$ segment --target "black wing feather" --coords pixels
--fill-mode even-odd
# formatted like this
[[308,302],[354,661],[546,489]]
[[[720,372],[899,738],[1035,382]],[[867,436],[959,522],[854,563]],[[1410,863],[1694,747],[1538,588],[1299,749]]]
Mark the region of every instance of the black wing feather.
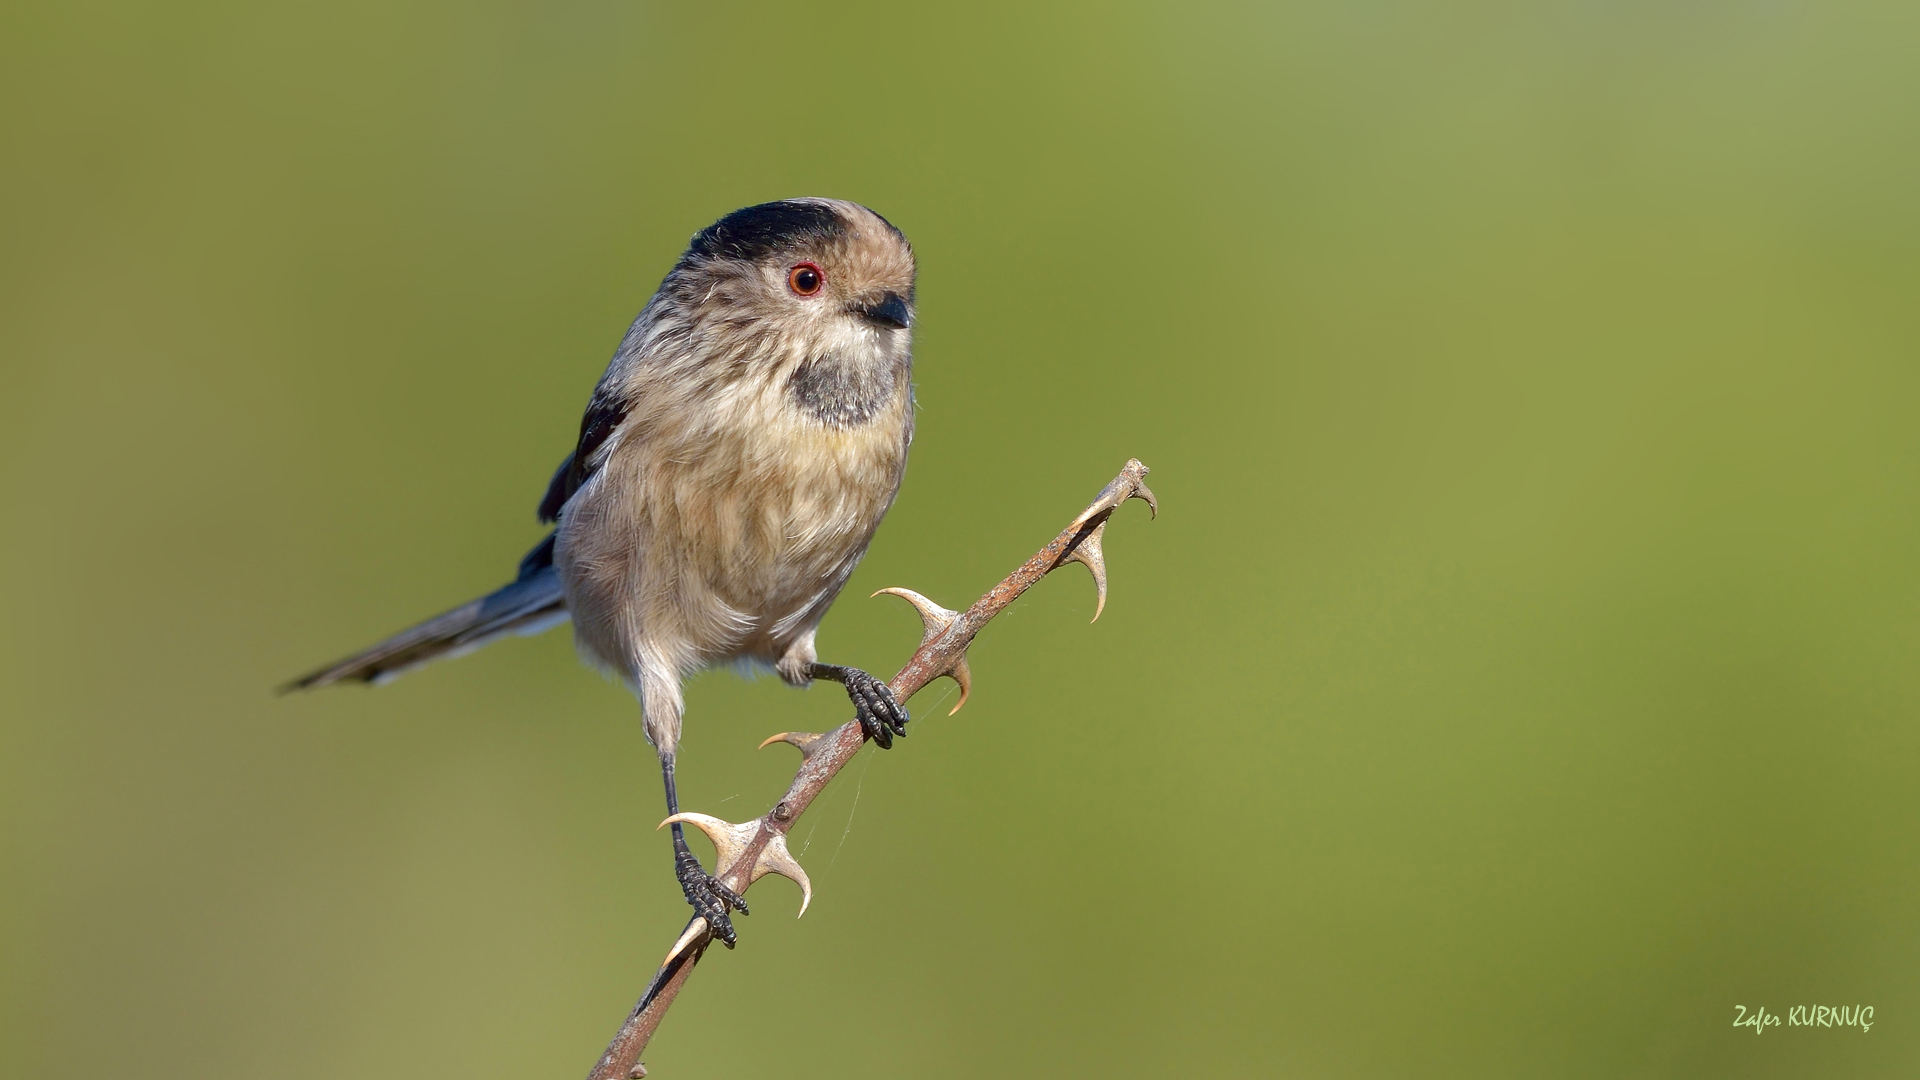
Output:
[[573,453],[557,469],[538,508],[538,518],[543,524],[557,521],[563,506],[597,470],[600,463],[593,460],[596,453],[614,433],[627,416],[628,407],[618,394],[603,385],[596,389],[583,416],[578,443]]

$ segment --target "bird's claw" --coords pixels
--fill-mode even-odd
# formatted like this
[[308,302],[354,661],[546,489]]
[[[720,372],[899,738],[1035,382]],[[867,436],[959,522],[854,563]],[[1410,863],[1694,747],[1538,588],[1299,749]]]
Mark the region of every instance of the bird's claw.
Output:
[[895,736],[904,737],[910,717],[907,709],[900,703],[887,683],[858,668],[814,663],[808,670],[809,677],[843,683],[856,710],[856,716],[866,736],[884,749],[890,749]]
[[897,700],[891,688],[886,682],[857,669],[851,669],[845,683],[849,696],[855,707],[857,717],[867,737],[884,749],[891,749],[894,736],[905,737],[910,716],[906,707]]
[[676,874],[688,902],[699,916],[705,920],[713,936],[731,949],[736,945],[737,936],[728,911],[737,910],[743,915],[751,914],[744,899],[716,877],[705,872],[697,858],[689,850],[676,853]]

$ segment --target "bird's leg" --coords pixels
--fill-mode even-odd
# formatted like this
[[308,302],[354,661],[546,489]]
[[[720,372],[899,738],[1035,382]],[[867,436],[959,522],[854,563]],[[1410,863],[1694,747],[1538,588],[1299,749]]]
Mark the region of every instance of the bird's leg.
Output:
[[891,749],[893,736],[904,737],[910,716],[904,705],[898,701],[887,683],[856,667],[811,663],[807,670],[809,677],[843,683],[856,709],[857,718],[867,736],[884,749]]
[[[687,844],[681,822],[672,823],[676,875],[688,902],[699,916],[706,920],[714,936],[730,949],[735,946],[737,937],[729,915],[729,909],[738,910],[742,915],[750,914],[744,899],[714,876],[707,873]],[[669,817],[679,814],[673,754],[661,754],[661,760]]]

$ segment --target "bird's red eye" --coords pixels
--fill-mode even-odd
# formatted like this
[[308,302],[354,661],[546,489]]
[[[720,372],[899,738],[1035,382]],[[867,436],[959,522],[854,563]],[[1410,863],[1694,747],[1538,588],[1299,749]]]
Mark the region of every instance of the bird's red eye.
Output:
[[796,294],[802,296],[812,296],[819,292],[824,282],[824,273],[813,263],[801,263],[791,267],[788,280],[791,290]]

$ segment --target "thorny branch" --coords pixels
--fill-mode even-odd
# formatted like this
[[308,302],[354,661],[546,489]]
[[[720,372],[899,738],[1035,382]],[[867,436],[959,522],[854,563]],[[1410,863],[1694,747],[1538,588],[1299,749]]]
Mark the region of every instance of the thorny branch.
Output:
[[[926,627],[922,644],[903,669],[888,684],[902,703],[940,676],[954,679],[961,696],[949,716],[965,704],[972,684],[965,653],[973,638],[987,623],[1048,572],[1073,561],[1090,569],[1097,589],[1096,621],[1105,605],[1106,577],[1101,541],[1109,516],[1127,499],[1140,498],[1157,514],[1154,496],[1143,481],[1149,469],[1133,458],[1092,504],[1049,543],[964,612],[949,611],[911,589],[893,588],[879,590],[906,599],[917,609]],[[789,877],[803,889],[802,915],[811,900],[811,882],[787,848],[787,833],[820,792],[861,749],[866,735],[855,719],[826,734],[784,732],[761,743],[786,742],[801,750],[803,761],[787,793],[767,814],[737,825],[704,814],[682,813],[668,819],[698,826],[716,844],[717,876],[738,894],[769,872]],[[587,1080],[630,1080],[647,1075],[638,1058],[712,940],[705,920],[695,915],[671,949],[645,991]]]

